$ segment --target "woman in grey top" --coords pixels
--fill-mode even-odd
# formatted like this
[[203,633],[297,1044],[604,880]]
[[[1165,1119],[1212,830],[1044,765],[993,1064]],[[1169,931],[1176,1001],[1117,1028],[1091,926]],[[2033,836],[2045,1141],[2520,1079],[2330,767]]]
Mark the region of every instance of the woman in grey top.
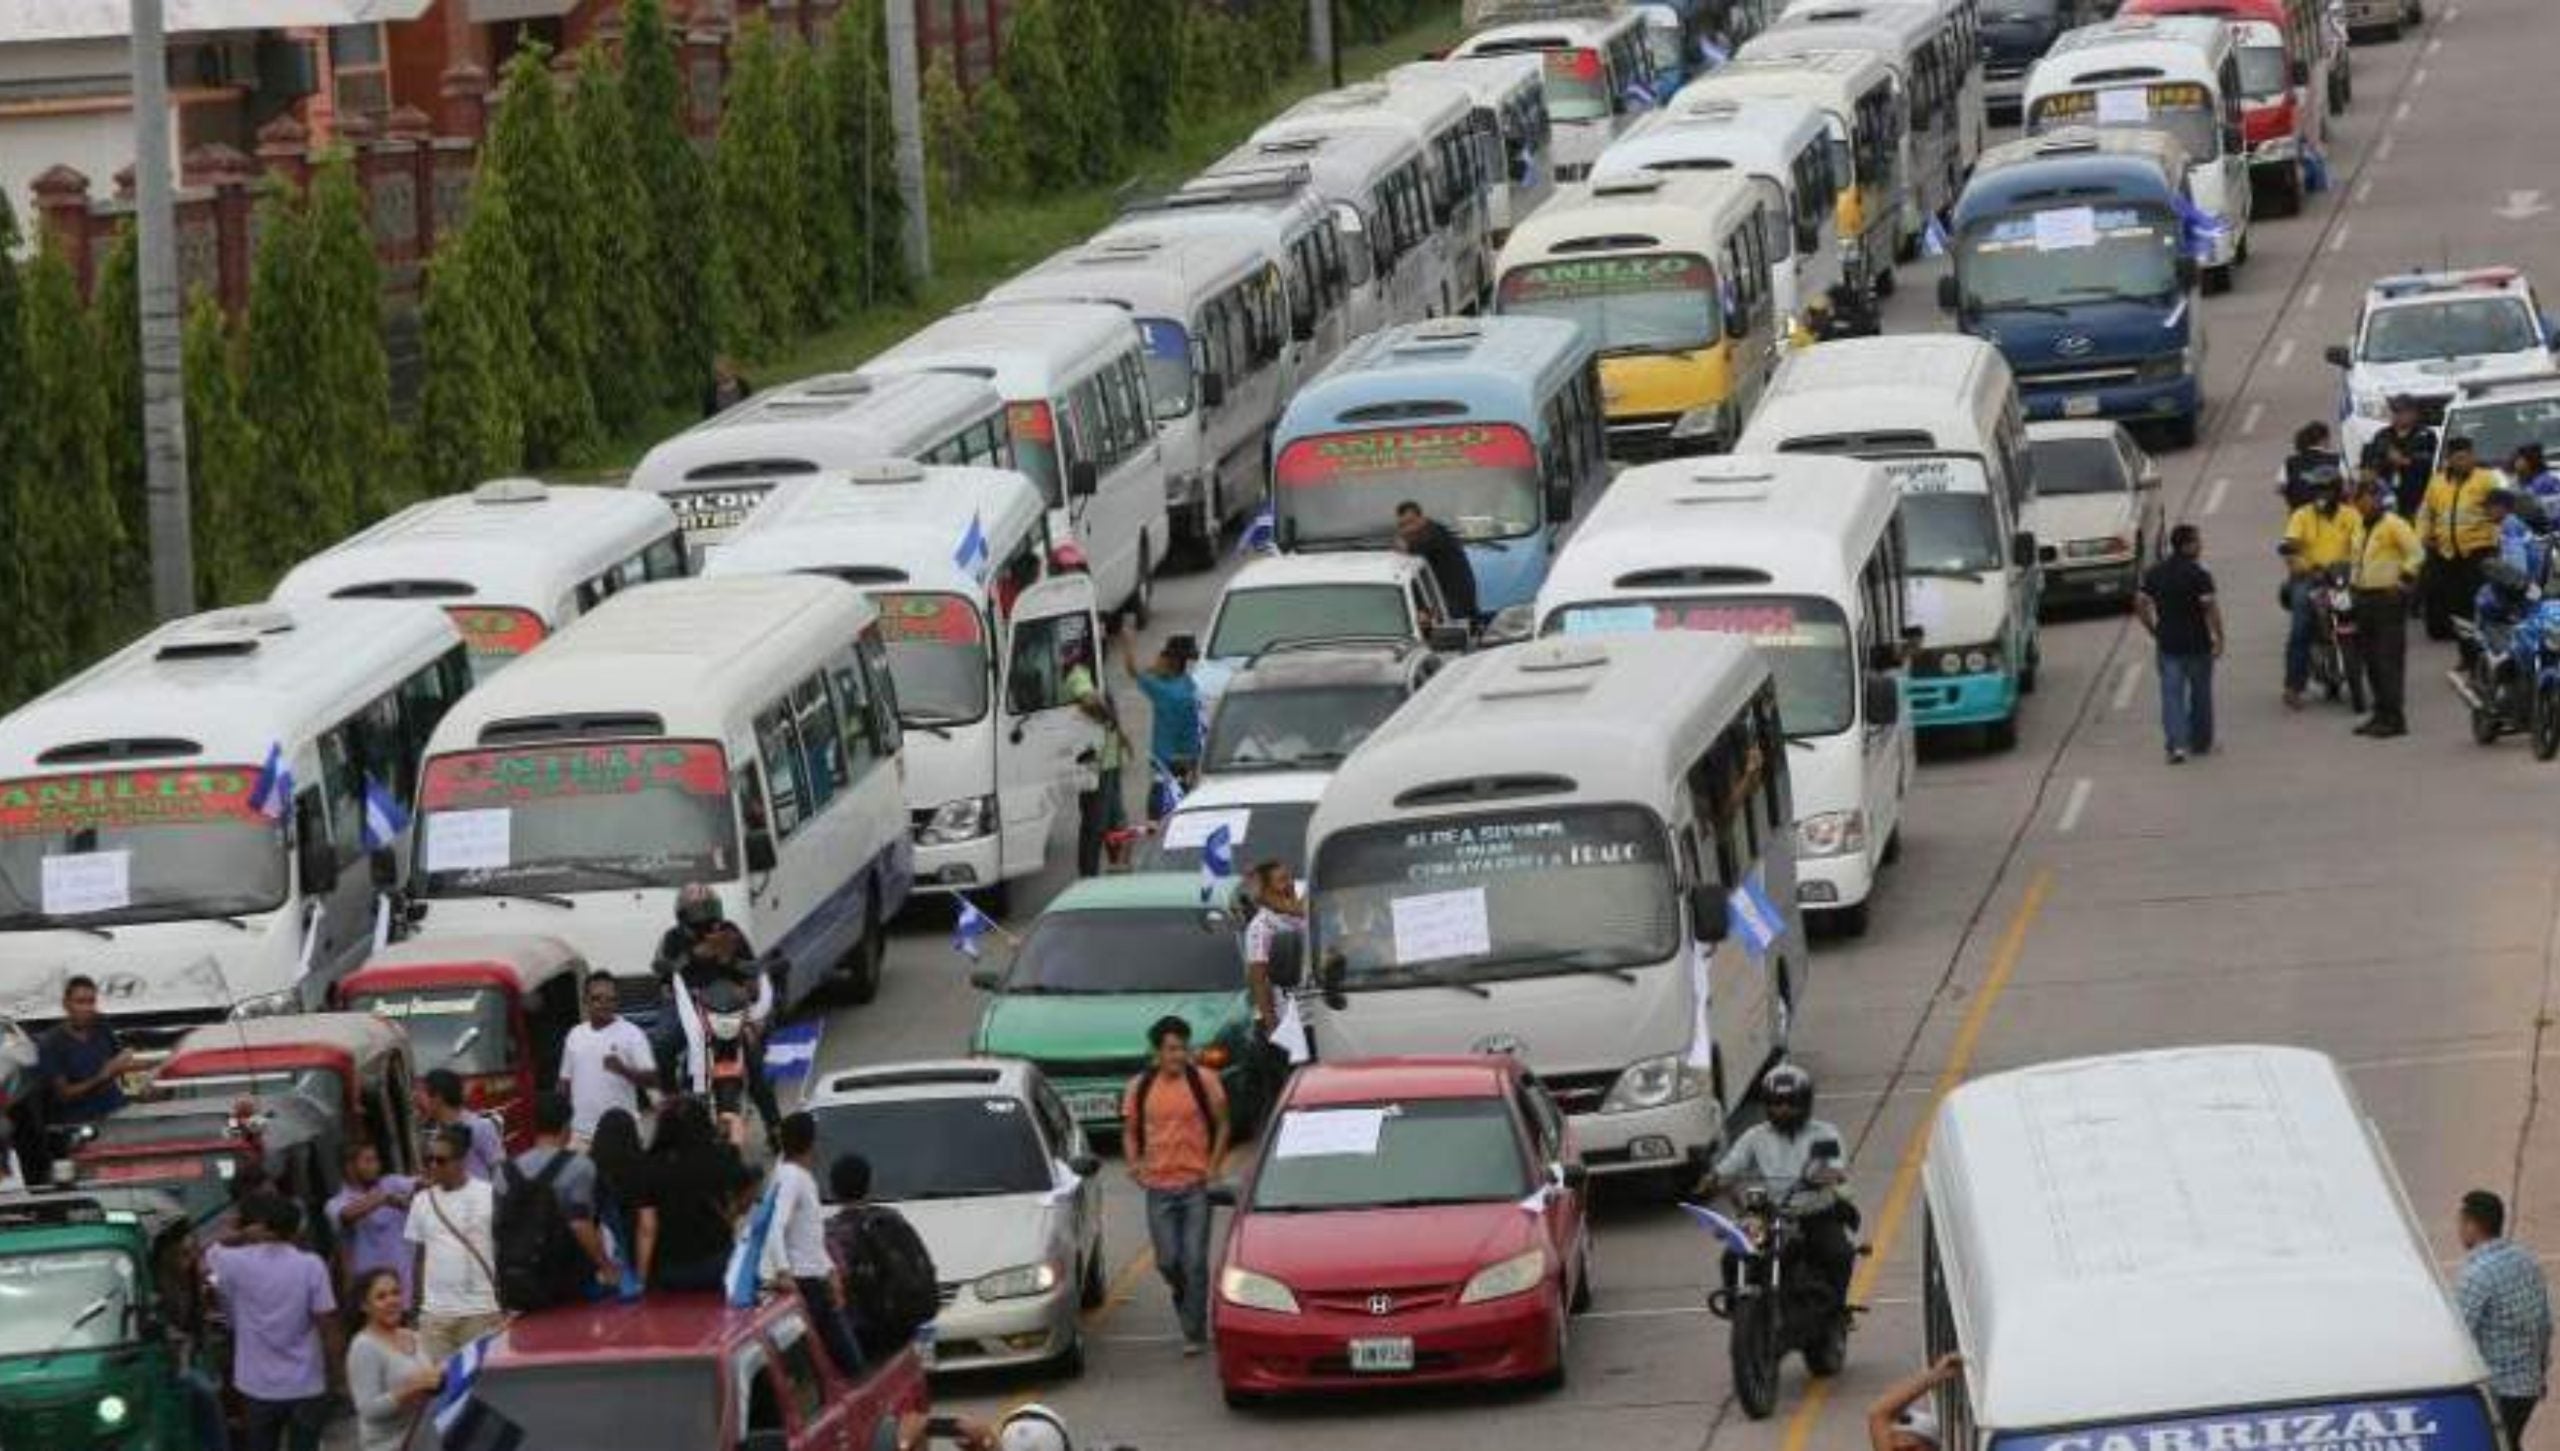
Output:
[[405,1308],[399,1278],[389,1269],[374,1269],[358,1278],[352,1297],[364,1317],[360,1330],[349,1339],[346,1382],[358,1416],[359,1451],[426,1451],[436,1445],[436,1434],[424,1411],[440,1383],[441,1370],[421,1355],[415,1334],[401,1324]]

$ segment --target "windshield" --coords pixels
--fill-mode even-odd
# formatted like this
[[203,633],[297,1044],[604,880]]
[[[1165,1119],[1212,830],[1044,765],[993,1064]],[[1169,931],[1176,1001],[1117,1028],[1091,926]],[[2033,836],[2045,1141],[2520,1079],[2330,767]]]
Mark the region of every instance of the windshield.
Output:
[[1615,600],[1570,606],[1553,616],[1549,628],[1567,634],[1631,633],[1682,630],[1736,635],[1751,641],[1768,661],[1776,681],[1782,727],[1790,736],[1820,736],[1844,730],[1854,722],[1856,706],[1855,666],[1848,622],[1839,605],[1820,597],[1723,595],[1652,600]]
[[1489,1098],[1415,1100],[1288,1111],[1272,1131],[1272,1142],[1255,1175],[1251,1208],[1266,1213],[1520,1201],[1532,1187],[1533,1177],[1510,1113],[1500,1100]]
[[730,879],[736,872],[736,837],[722,749],[711,743],[658,741],[498,750],[445,755],[427,763],[423,789],[420,860],[427,896],[457,896],[658,886]]
[[1722,326],[1716,275],[1707,260],[1694,254],[1667,253],[1534,263],[1504,271],[1498,287],[1498,313],[1553,318],[1576,323],[1600,354],[1681,351],[1707,347],[1718,341]]
[[989,704],[990,659],[983,616],[970,601],[955,593],[873,593],[902,721],[912,725],[949,725],[973,722],[984,716]]
[[2503,468],[2518,446],[2528,443],[2543,443],[2548,451],[2560,452],[2560,396],[2461,406],[2450,415],[2443,431],[2446,435],[2472,438],[2478,458]]
[[2290,69],[2287,55],[2281,42],[2262,45],[2243,45],[2237,51],[2241,95],[2245,99],[2255,101],[2281,99],[2290,89]]
[[1545,51],[1544,56],[1544,93],[1551,120],[1563,122],[1599,120],[1608,116],[1612,109],[1600,56],[1596,51],[1585,49]]
[[1996,573],[2001,569],[2003,556],[1996,517],[1988,495],[1951,493],[1905,496],[1899,512],[1904,525],[1907,572],[1915,575]]
[[2167,302],[2179,297],[2182,287],[2177,268],[2181,232],[2175,216],[2160,208],[2075,206],[1997,217],[1967,227],[1957,246],[1956,266],[1967,307],[1987,312],[2120,298]]
[[446,611],[464,640],[470,669],[474,683],[488,679],[496,671],[539,645],[549,633],[541,616],[528,609],[487,606],[453,606]]
[[1007,427],[1012,440],[1015,466],[1039,488],[1045,502],[1052,508],[1061,506],[1061,475],[1053,411],[1045,401],[1008,402],[1006,409]]
[[1127,910],[1049,912],[1036,921],[1014,959],[1005,984],[1008,993],[1097,994],[1136,992],[1224,993],[1243,989],[1244,967],[1239,937],[1225,913],[1192,907]]
[[442,1066],[464,1076],[506,1073],[513,1065],[508,998],[495,988],[454,987],[408,988],[351,995],[347,1004],[351,1011],[370,1012],[403,1028],[415,1067],[422,1073]]
[[2393,307],[2371,313],[2367,322],[2360,359],[2368,362],[2387,363],[2524,351],[2541,346],[2535,321],[2520,299],[2501,297],[2468,299]]
[[2101,437],[2031,438],[2030,459],[2038,496],[2110,494],[2123,493],[2129,488],[2122,455],[2112,439]]
[[1314,808],[1314,803],[1283,802],[1236,806],[1202,806],[1181,810],[1167,819],[1147,851],[1144,870],[1197,871],[1204,843],[1218,825],[1228,826],[1232,849],[1239,866],[1270,859],[1286,863],[1294,877],[1305,877],[1307,828]]
[[1192,412],[1194,385],[1190,334],[1180,322],[1162,318],[1139,318],[1136,324],[1142,340],[1144,364],[1154,415],[1159,420],[1177,419]]
[[843,1154],[858,1152],[872,1165],[871,1198],[887,1202],[1048,1192],[1056,1178],[1024,1105],[1011,1097],[973,1096],[865,1100],[814,1109],[818,1132],[817,1163],[832,1164]]
[[1989,1443],[1993,1451],[2114,1451],[2118,1448],[2270,1446],[2337,1451],[2491,1451],[2504,1442],[2492,1429],[2480,1390],[2467,1387],[2432,1393],[2422,1392],[2382,1399],[2261,1407],[2244,1406],[2197,1416],[2085,1424],[2071,1427],[1995,1434]]
[[1410,500],[1466,540],[1480,542],[1526,535],[1541,526],[1536,447],[1523,429],[1507,423],[1470,423],[1331,434],[1293,440],[1280,452],[1276,466],[1279,517],[1287,519],[1295,545],[1384,544],[1392,538],[1395,505]]
[[479,1405],[522,1434],[513,1442],[528,1448],[678,1446],[707,1447],[720,1444],[720,1379],[716,1363],[706,1356],[613,1360],[610,1346],[600,1346],[571,1362],[536,1365],[492,1365],[482,1372],[472,1389]]
[[135,1293],[135,1265],[129,1256],[109,1248],[0,1256],[0,1356],[107,1348],[126,1342],[133,1328],[128,1317]]
[[1394,712],[1405,699],[1405,691],[1394,685],[1345,685],[1268,690],[1230,691],[1221,698],[1213,720],[1204,760],[1205,773],[1285,769],[1328,769],[1338,764]]
[[[287,1070],[174,1075],[165,1068],[151,1080],[151,1098],[156,1102],[197,1102],[219,1106],[226,1111],[241,1099],[277,1100],[289,1096],[305,1100],[333,1118],[342,1114],[348,1098],[343,1075],[331,1068],[310,1067]],[[196,1119],[190,1133],[201,1133],[213,1121]]]
[[1228,593],[1222,600],[1206,655],[1216,660],[1251,656],[1275,642],[1359,637],[1417,638],[1402,590],[1394,585],[1336,584],[1261,588]]
[[27,930],[57,919],[93,924],[174,920],[270,910],[282,903],[288,883],[282,828],[250,805],[260,772],[246,765],[59,775],[0,781],[0,930]]
[[1349,979],[1387,987],[1436,976],[1498,978],[1661,963],[1679,951],[1681,933],[1663,829],[1654,814],[1634,806],[1591,806],[1476,814],[1368,827],[1334,835],[1323,845],[1315,868],[1317,956],[1340,951]]
[[2032,109],[2028,134],[2039,135],[2070,126],[2146,129],[2167,133],[2181,144],[2192,161],[2200,163],[2218,159],[2223,154],[2215,99],[2208,87],[2196,82],[2166,82],[2104,89],[2063,92],[2038,99]]

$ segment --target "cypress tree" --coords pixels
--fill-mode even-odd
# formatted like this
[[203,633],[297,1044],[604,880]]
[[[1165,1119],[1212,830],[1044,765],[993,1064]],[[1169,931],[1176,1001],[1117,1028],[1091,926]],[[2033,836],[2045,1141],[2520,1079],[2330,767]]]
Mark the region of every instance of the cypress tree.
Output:
[[109,469],[126,538],[131,599],[139,606],[148,594],[148,524],[139,347],[138,242],[133,225],[122,225],[96,282],[91,303],[92,321],[100,342],[101,377],[107,392],[110,427],[107,437]]
[[649,189],[648,270],[656,278],[660,311],[659,397],[662,401],[692,403],[706,388],[720,330],[719,314],[727,289],[727,269],[714,220],[708,170],[685,128],[685,91],[675,39],[667,24],[663,0],[629,0],[624,11],[623,79],[632,122],[635,168]]
[[[20,271],[11,259],[19,242],[18,226],[4,188],[0,188],[0,399],[26,399],[32,396],[32,371],[27,342]],[[12,704],[33,693],[41,680],[29,668],[29,647],[34,632],[24,580],[24,561],[18,548],[0,548],[0,704]],[[18,406],[0,406],[0,539],[20,539],[18,494],[31,473],[32,409]]]
[[324,159],[315,172],[309,197],[309,255],[305,285],[312,295],[311,361],[318,388],[310,449],[333,472],[333,503],[342,494],[346,513],[323,520],[334,531],[305,538],[309,548],[331,544],[357,526],[398,506],[411,494],[391,417],[389,364],[382,329],[381,277],[364,199],[350,158],[340,152]]
[[825,52],[801,45],[788,46],[784,72],[785,105],[796,126],[796,145],[804,163],[799,234],[805,258],[800,319],[820,326],[835,321],[844,303],[860,295],[863,269],[856,245],[858,237],[841,96],[843,83],[832,38],[849,28],[844,16],[830,29],[830,46]]
[[36,683],[48,684],[109,650],[132,618],[118,606],[130,577],[109,462],[110,405],[101,371],[98,336],[81,299],[72,265],[49,238],[25,272],[24,332],[30,377],[24,405],[32,416],[25,463],[16,480],[14,553],[20,555],[26,589],[21,608],[33,629],[20,644]]
[[260,596],[309,549],[346,536],[356,521],[356,490],[350,461],[324,452],[330,430],[317,345],[324,328],[310,275],[311,227],[307,202],[289,187],[275,183],[259,203],[247,325],[245,386],[260,419],[255,477],[238,504],[222,518],[224,553],[239,564],[240,576],[231,584],[242,598]]
[[1061,0],[1061,67],[1071,75],[1090,67],[1103,83],[1077,82],[1068,99],[1076,140],[1075,165],[1071,174],[1090,182],[1112,181],[1121,159],[1126,132],[1112,59],[1116,54],[1110,0]]
[[526,283],[502,197],[482,187],[476,191],[468,221],[441,244],[431,262],[421,308],[425,379],[420,409],[419,452],[425,487],[431,492],[451,492],[521,468],[524,452],[521,389],[530,346]]
[[208,607],[250,598],[252,571],[235,550],[241,532],[230,524],[256,486],[259,452],[257,429],[246,409],[240,383],[237,338],[218,302],[199,291],[187,317],[183,343],[190,474],[190,518],[198,599]]
[[921,82],[921,107],[925,132],[926,181],[929,213],[938,227],[951,225],[953,211],[970,196],[977,178],[971,109],[967,95],[959,87],[949,53],[937,52],[927,67]]
[[1117,56],[1118,125],[1126,141],[1146,147],[1163,143],[1171,133],[1173,68],[1167,62],[1180,34],[1183,0],[1112,0],[1105,13],[1113,34],[1124,42],[1104,53]]
[[720,224],[727,255],[740,261],[733,278],[736,309],[725,344],[729,352],[745,356],[765,355],[792,337],[809,261],[800,228],[805,189],[798,134],[785,89],[783,44],[761,16],[749,17],[731,52],[733,66],[712,169]]
[[[973,163],[969,178],[972,194],[982,198],[1016,196],[1028,191],[1033,151],[1024,114],[1005,79],[993,78],[983,82],[969,99],[969,132],[974,144]],[[1030,0],[1033,5],[1044,5],[1047,0]]]
[[[1075,0],[1025,0],[1010,21],[1000,65],[1002,90],[1018,114],[1025,182],[1033,192],[1051,191],[1084,175],[1084,104],[1091,90],[1078,84],[1069,67],[1068,7]],[[990,129],[1004,130],[1000,118]]]
[[529,277],[541,281],[541,305],[530,310],[531,367],[521,380],[526,463],[539,469],[577,457],[595,443],[600,432],[590,370],[598,355],[595,231],[544,47],[529,44],[508,61],[504,92],[480,166],[480,184],[503,199],[515,246]]
[[[851,5],[839,15],[830,38],[830,60],[834,74],[849,205],[855,224],[862,289],[859,298],[866,305],[911,294],[902,245],[906,205],[898,185],[894,130],[887,84],[885,24],[879,5]],[[933,106],[931,75],[925,79],[925,107]],[[936,57],[948,82],[948,57]]]
[[568,125],[588,195],[586,205],[593,224],[595,265],[602,284],[598,292],[598,354],[592,378],[600,420],[608,431],[618,433],[635,426],[662,394],[662,316],[665,307],[652,236],[648,186],[637,166],[634,131],[622,80],[599,46],[582,51]]

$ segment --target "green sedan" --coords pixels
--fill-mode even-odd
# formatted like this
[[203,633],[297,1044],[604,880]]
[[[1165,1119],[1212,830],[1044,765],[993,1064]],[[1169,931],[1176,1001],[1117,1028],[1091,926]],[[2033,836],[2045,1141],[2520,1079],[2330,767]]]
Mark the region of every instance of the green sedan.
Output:
[[1254,1047],[1239,920],[1230,915],[1224,898],[1204,906],[1196,873],[1142,873],[1086,879],[1061,892],[1024,935],[1005,970],[974,973],[972,983],[991,995],[974,1035],[973,1052],[1035,1061],[1088,1131],[1118,1131],[1123,1089],[1150,1057],[1146,1030],[1161,1017],[1176,1014],[1190,1023],[1202,1065],[1219,1070],[1239,1136],[1257,1122],[1278,1083]]

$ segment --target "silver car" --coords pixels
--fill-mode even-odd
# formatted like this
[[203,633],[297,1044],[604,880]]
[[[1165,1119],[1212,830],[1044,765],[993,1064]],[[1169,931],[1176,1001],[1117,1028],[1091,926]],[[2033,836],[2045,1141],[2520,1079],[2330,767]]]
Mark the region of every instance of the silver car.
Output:
[[933,1369],[956,1370],[1039,1364],[1072,1376],[1083,1364],[1080,1310],[1100,1302],[1106,1284],[1097,1160],[1072,1116],[1036,1066],[1017,1059],[979,1058],[889,1064],[825,1076],[803,1104],[817,1119],[821,1186],[836,1155],[859,1152],[872,1166],[872,1201],[893,1207],[914,1226],[934,1260],[941,1306],[931,1338]]

